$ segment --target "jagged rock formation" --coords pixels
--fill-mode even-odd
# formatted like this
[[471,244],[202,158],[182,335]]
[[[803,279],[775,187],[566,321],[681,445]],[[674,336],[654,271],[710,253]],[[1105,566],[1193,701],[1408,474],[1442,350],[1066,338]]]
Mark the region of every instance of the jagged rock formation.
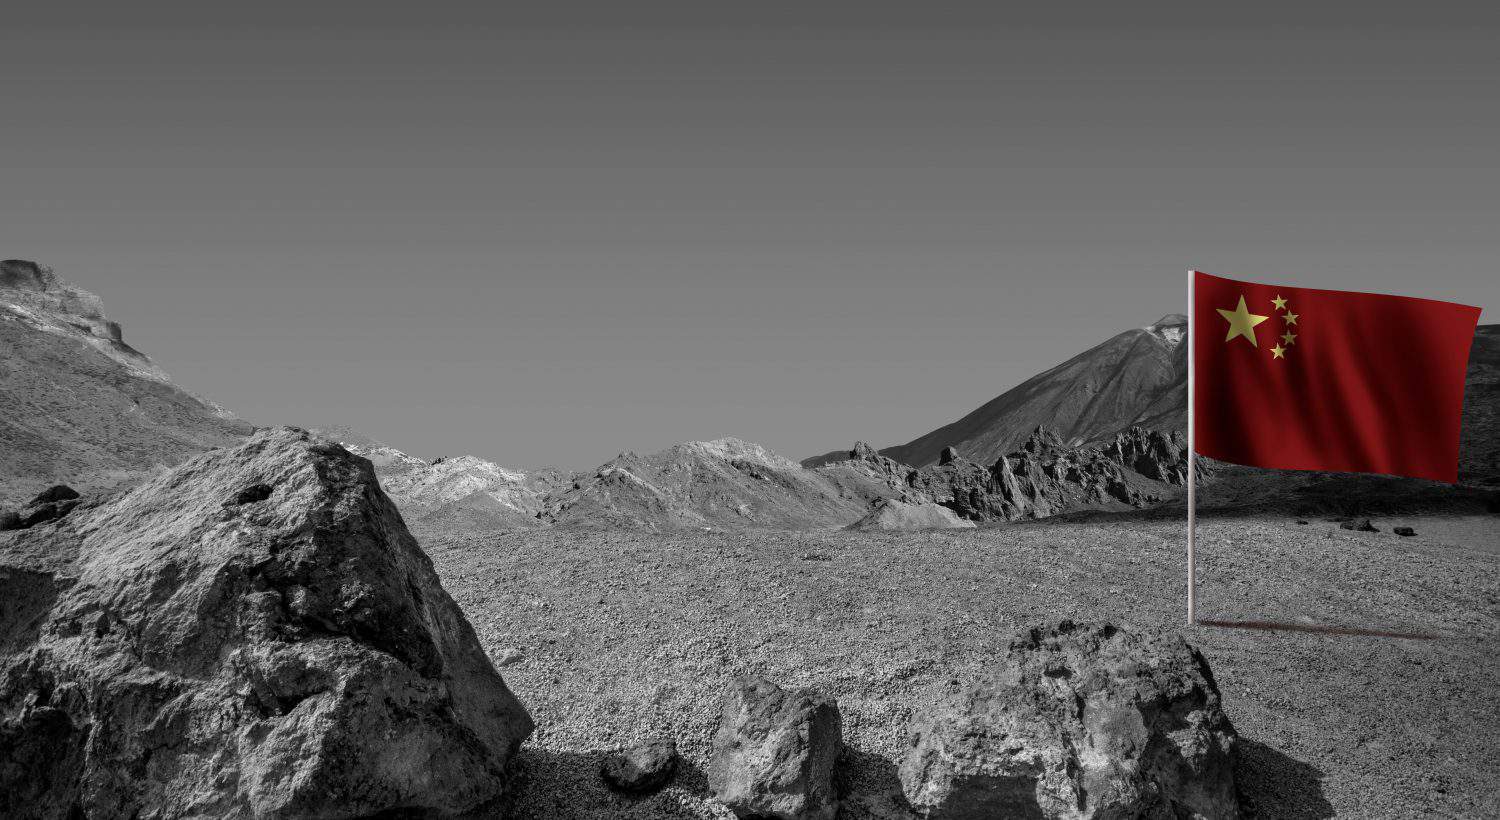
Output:
[[486,656],[472,629],[378,485],[369,462],[299,430],[262,431],[236,447],[202,454],[117,496],[89,498],[61,519],[0,537],[0,673],[0,815],[17,817],[360,816],[454,815],[491,804],[507,795],[507,763],[533,726]]
[[1037,428],[1018,451],[998,459],[992,467],[982,467],[954,453],[942,464],[913,471],[908,480],[911,487],[970,521],[1009,521],[1025,518],[1039,518],[1080,509],[1120,509],[1139,508],[1159,503],[1171,492],[1169,486],[1184,481],[1186,462],[1185,440],[1178,436],[1135,428],[1123,432],[1103,448],[1069,448],[1051,429]]
[[428,460],[415,457],[343,427],[330,427],[317,430],[371,461],[383,487],[413,526],[458,529],[505,529],[542,526],[540,515],[546,507],[546,495],[572,484],[575,475],[550,468],[526,471],[506,468],[473,455]]
[[549,499],[544,518],[557,524],[621,525],[655,527],[761,527],[786,529],[846,525],[866,514],[875,500],[906,495],[909,490],[879,463],[811,471],[761,446],[731,438],[705,442],[688,442],[651,455],[623,454]]
[[65,485],[56,485],[45,490],[37,496],[25,507],[17,511],[0,512],[0,531],[26,529],[42,523],[59,519],[66,515],[79,504],[80,493]]
[[1240,818],[1235,778],[1236,733],[1221,708],[1219,692],[1206,660],[1180,638],[1138,634],[1108,624],[1080,625],[1065,621],[1019,635],[994,670],[974,680],[949,682],[937,694],[935,703],[913,720],[911,749],[898,772],[910,804],[932,818],[1011,817],[1064,818]]
[[0,505],[15,505],[47,485],[64,482],[84,489],[114,486],[211,448],[233,444],[253,429],[220,407],[184,391],[143,354],[126,344],[118,324],[106,318],[97,296],[62,281],[51,270],[23,260],[0,261],[0,396],[0,493]]
[[878,503],[871,513],[845,528],[854,531],[912,531],[932,529],[974,528],[976,522],[961,517],[950,508],[932,502],[908,503],[893,499],[888,499]]
[[833,770],[842,749],[842,724],[836,701],[809,691],[788,691],[767,680],[754,676],[737,680],[729,689],[724,704],[708,774],[713,795],[739,817],[773,820],[831,820],[838,812],[838,799],[832,783]]

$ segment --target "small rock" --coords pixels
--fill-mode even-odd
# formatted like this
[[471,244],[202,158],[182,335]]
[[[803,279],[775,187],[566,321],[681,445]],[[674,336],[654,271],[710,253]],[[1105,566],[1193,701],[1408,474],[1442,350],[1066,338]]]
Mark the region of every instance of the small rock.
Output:
[[842,748],[841,716],[834,700],[809,691],[790,692],[765,679],[749,675],[734,682],[726,696],[707,778],[716,798],[739,817],[778,820],[832,820],[838,812],[838,799],[833,782],[833,770]]
[[1299,519],[1294,522],[1298,525],[1308,525],[1310,522],[1307,520]]
[[1417,534],[1413,528],[1408,526],[1399,526],[1394,528],[1393,529],[1393,533],[1399,536],[1407,537],[1411,537]]
[[1366,519],[1361,519],[1346,521],[1339,525],[1343,529],[1352,531],[1369,532],[1379,532],[1378,528],[1373,525],[1370,520]]
[[524,660],[524,655],[519,649],[513,648],[507,648],[502,650],[496,662],[497,667],[506,667],[513,666],[520,663]]
[[675,742],[669,738],[645,742],[609,755],[605,758],[601,767],[601,776],[612,789],[629,794],[644,794],[658,790],[671,780],[677,769],[679,757]]

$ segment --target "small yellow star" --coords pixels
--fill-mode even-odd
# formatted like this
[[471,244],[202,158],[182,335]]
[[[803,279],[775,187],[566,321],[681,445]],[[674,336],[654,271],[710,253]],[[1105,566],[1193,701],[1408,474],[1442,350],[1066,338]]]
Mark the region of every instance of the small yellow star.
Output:
[[1281,335],[1281,337],[1285,345],[1290,346],[1294,345],[1297,335],[1289,331]]
[[1271,300],[1275,309],[1286,309],[1286,300],[1279,295]]
[[1287,325],[1296,324],[1299,317],[1299,315],[1288,311],[1283,317]]
[[1285,349],[1281,345],[1277,345],[1270,349],[1274,359],[1279,359],[1284,358]]
[[1221,309],[1216,309],[1230,325],[1225,341],[1230,342],[1238,336],[1242,336],[1249,340],[1252,345],[1258,347],[1258,343],[1254,331],[1254,327],[1271,317],[1252,314],[1248,311],[1244,296],[1241,295],[1236,309],[1232,311]]

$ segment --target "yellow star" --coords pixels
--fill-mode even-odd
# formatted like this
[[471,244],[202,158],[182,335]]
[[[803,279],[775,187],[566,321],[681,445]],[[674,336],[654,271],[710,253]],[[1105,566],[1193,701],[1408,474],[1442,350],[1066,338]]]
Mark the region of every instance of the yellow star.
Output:
[[1237,308],[1233,311],[1221,309],[1216,309],[1229,323],[1229,329],[1225,341],[1230,342],[1238,336],[1242,336],[1248,339],[1252,345],[1258,347],[1258,343],[1254,331],[1254,327],[1270,318],[1267,316],[1257,315],[1249,313],[1246,305],[1245,298],[1241,295]]
[[1284,358],[1285,349],[1281,345],[1277,345],[1270,349],[1274,359]]
[[1279,295],[1271,300],[1275,309],[1286,309],[1286,300]]
[[1290,346],[1294,345],[1297,335],[1289,331],[1281,335],[1281,337],[1285,345]]
[[1299,315],[1288,311],[1283,317],[1287,325],[1296,324],[1299,317]]

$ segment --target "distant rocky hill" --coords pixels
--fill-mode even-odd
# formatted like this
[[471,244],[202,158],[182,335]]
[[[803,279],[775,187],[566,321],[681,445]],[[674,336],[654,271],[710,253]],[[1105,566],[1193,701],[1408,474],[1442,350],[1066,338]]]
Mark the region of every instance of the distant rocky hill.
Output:
[[545,509],[547,495],[573,484],[574,475],[550,467],[527,471],[507,468],[472,455],[427,460],[415,457],[344,427],[325,427],[313,431],[341,443],[352,452],[371,460],[384,491],[395,500],[405,519],[413,526],[458,529],[505,529],[545,525],[538,515]]
[[176,463],[193,454],[233,443],[254,429],[221,407],[179,388],[148,357],[125,342],[119,325],[105,317],[99,298],[60,279],[49,269],[25,260],[7,260],[0,263],[0,415],[0,504],[11,505],[51,484],[66,483],[81,487],[103,487],[133,480],[161,466]]
[[628,525],[654,527],[735,527],[802,528],[846,525],[864,516],[878,499],[903,497],[909,494],[897,467],[858,464],[811,471],[759,445],[732,438],[684,443],[651,455],[622,454],[548,500],[545,518],[556,524]]

